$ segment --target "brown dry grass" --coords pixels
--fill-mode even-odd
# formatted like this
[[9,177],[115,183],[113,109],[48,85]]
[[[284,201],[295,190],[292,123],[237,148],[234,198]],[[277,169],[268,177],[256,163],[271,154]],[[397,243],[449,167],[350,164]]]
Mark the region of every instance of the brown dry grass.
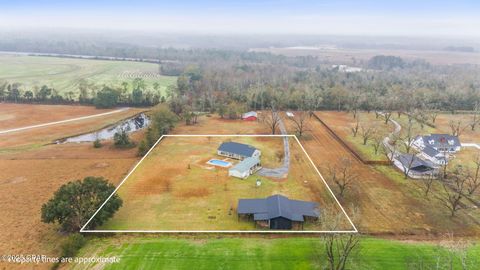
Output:
[[205,197],[211,194],[211,191],[206,187],[196,187],[188,189],[187,189],[176,192],[174,195],[180,198],[184,198],[201,197]]
[[0,103],[0,130],[4,130],[39,124],[63,120],[107,112],[115,109],[97,109],[91,106],[52,105],[40,105],[22,104]]

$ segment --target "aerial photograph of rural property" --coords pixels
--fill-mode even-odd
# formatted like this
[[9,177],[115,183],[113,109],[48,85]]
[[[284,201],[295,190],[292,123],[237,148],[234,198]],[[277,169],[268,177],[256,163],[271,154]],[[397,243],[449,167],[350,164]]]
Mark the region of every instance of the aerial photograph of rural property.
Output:
[[379,1],[369,0],[242,0],[117,1],[0,0],[0,270],[21,269],[215,269],[422,270],[480,270],[480,2],[472,0]]

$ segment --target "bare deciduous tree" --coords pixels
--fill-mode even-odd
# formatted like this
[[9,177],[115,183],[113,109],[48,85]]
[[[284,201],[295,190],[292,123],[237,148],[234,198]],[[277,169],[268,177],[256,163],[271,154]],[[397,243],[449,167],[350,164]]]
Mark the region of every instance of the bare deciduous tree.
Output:
[[476,126],[480,123],[480,103],[476,102],[474,108],[473,114],[471,120],[470,119],[469,126],[470,126],[472,131],[475,131]]
[[451,135],[454,136],[460,136],[465,129],[465,127],[462,127],[462,121],[458,120],[459,121],[453,121],[453,120],[449,122],[449,125],[451,129]]
[[362,137],[363,143],[363,145],[366,145],[369,140],[375,132],[376,130],[371,126],[366,126],[362,125],[360,129],[362,130],[360,132]]
[[442,185],[444,190],[443,194],[440,195],[440,199],[444,204],[450,211],[451,217],[454,217],[456,212],[461,208],[462,204],[461,202],[465,192],[466,187],[465,183],[466,179],[461,168],[457,166],[454,170],[449,173],[448,179],[443,179]]
[[294,116],[289,118],[293,123],[294,125],[295,131],[300,138],[304,133],[304,132],[308,131],[309,121],[310,120],[309,116],[309,112],[305,111],[297,111]]
[[271,132],[271,134],[275,134],[280,124],[281,119],[277,112],[272,106],[272,109],[267,112],[264,112],[264,114],[262,117],[262,122],[268,127]]
[[354,249],[358,247],[360,242],[359,236],[355,234],[344,235],[332,233],[333,234],[327,234],[324,238],[325,246],[325,250],[327,258],[328,264],[328,269],[333,270],[342,270],[346,269],[346,265],[351,254]]
[[424,195],[426,196],[424,197],[428,197],[428,195],[435,180],[435,178],[433,174],[431,174],[425,179],[423,179],[423,183],[425,191]]
[[356,137],[358,133],[360,126],[360,124],[359,117],[357,117],[354,125],[351,129],[353,136],[354,137]]
[[345,192],[352,184],[357,178],[357,174],[353,171],[352,164],[352,160],[348,158],[343,158],[337,166],[332,166],[328,168],[328,172],[330,180],[337,186],[339,191],[338,196],[343,197]]
[[383,111],[384,121],[385,119],[385,124],[389,124],[387,123],[389,122],[392,115],[392,112],[390,111],[385,111],[384,113]]
[[478,154],[474,163],[475,165],[474,172],[470,174],[469,172],[466,185],[467,183],[467,189],[468,195],[473,195],[475,192],[480,186],[480,154]]
[[405,134],[403,138],[404,144],[403,144],[405,148],[406,153],[410,153],[414,141],[416,137],[417,133],[413,127],[413,125],[410,121],[407,127]]
[[384,136],[378,132],[376,132],[372,137],[372,147],[374,148],[374,152],[376,156],[377,155],[383,142],[384,138]]

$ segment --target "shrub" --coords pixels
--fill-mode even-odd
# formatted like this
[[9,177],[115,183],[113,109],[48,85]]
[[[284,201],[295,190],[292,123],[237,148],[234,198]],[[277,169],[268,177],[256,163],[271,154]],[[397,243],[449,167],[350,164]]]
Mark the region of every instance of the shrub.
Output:
[[96,139],[93,143],[93,147],[96,148],[101,148],[102,146],[102,144],[100,140],[98,139]]

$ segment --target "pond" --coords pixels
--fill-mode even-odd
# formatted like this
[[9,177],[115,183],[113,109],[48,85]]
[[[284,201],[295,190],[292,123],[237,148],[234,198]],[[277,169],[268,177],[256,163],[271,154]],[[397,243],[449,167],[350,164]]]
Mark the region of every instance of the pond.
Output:
[[56,142],[57,143],[69,143],[92,142],[97,139],[102,140],[112,139],[115,133],[125,130],[127,133],[131,133],[137,131],[146,127],[151,123],[149,119],[143,112],[135,117],[121,121],[113,126],[109,127],[93,132],[63,139]]

